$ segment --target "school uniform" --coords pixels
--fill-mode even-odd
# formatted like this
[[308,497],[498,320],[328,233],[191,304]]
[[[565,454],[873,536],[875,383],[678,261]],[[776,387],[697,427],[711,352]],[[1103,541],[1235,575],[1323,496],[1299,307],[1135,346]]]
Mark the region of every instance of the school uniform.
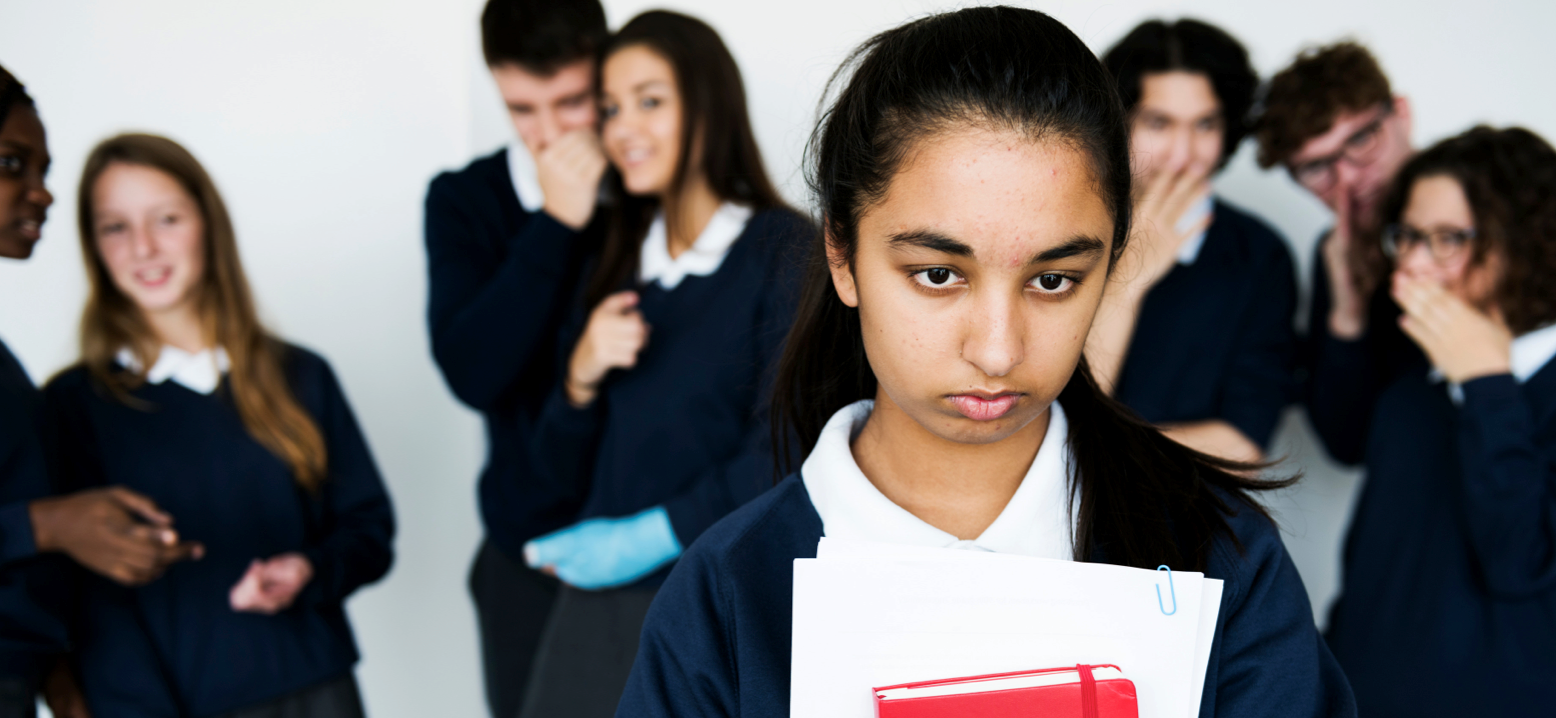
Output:
[[1512,373],[1475,378],[1460,386],[1447,383],[1422,360],[1402,371],[1377,399],[1365,441],[1366,478],[1345,544],[1342,595],[1331,610],[1328,641],[1352,681],[1363,715],[1377,716],[1549,715],[1556,681],[1556,433],[1556,326],[1519,336],[1512,345]]
[[[689,545],[710,526],[772,485],[775,475],[766,410],[772,375],[797,302],[799,253],[813,230],[809,221],[788,209],[753,210],[727,203],[718,210],[692,247],[671,260],[662,216],[653,223],[644,242],[637,277],[638,307],[652,332],[633,369],[608,373],[594,402],[586,408],[574,408],[559,386],[547,402],[536,437],[536,456],[544,455],[552,481],[582,497],[579,519],[628,516],[661,505],[681,547]],[[636,651],[636,641],[647,606],[669,570],[664,567],[622,588],[592,593],[564,587],[539,655],[522,716],[611,715]],[[585,325],[589,308],[580,304],[566,346],[571,346]]]
[[[878,492],[854,463],[849,443],[863,427],[873,405],[865,400],[841,409],[828,423],[799,473],[717,524],[685,553],[658,595],[645,625],[639,654],[617,716],[728,716],[785,718],[789,713],[794,558],[814,558],[822,535],[932,547],[961,547],[1069,559],[1066,478],[1071,470],[1065,439],[1069,433],[1061,405],[1054,403],[1048,433],[1016,495],[980,538],[964,542],[919,520]],[[1215,539],[1205,576],[1226,581],[1202,702],[1201,716],[1306,716],[1355,715],[1345,680],[1314,627],[1304,589],[1273,524],[1248,506],[1228,518],[1241,550],[1227,536]]]
[[1115,385],[1114,397],[1154,424],[1225,420],[1257,445],[1267,448],[1283,410],[1291,398],[1297,342],[1293,326],[1296,309],[1295,269],[1286,242],[1261,220],[1217,198],[1213,203],[1214,220],[1206,231],[1190,238],[1181,246],[1175,266],[1147,293],[1139,312],[1133,336]]
[[38,556],[28,504],[51,493],[36,425],[42,398],[13,353],[0,341],[0,718],[33,715],[34,692],[51,656],[66,651],[65,624],[45,606],[57,606],[59,600],[49,592],[59,590],[60,568],[54,558]]
[[1313,288],[1308,325],[1308,333],[1303,345],[1301,390],[1310,423],[1333,459],[1353,466],[1363,460],[1374,405],[1383,389],[1390,385],[1403,369],[1425,361],[1423,354],[1398,326],[1400,310],[1389,294],[1388,278],[1384,277],[1367,301],[1365,332],[1357,339],[1345,340],[1331,335],[1329,323],[1332,281],[1322,251],[1328,235],[1315,246]]
[[479,619],[487,696],[494,717],[511,718],[520,706],[533,654],[558,587],[555,580],[524,567],[520,559],[525,541],[575,521],[577,499],[557,493],[537,478],[528,453],[535,420],[557,377],[558,338],[577,290],[582,262],[599,243],[598,226],[578,233],[543,211],[544,200],[533,159],[523,144],[517,142],[456,172],[442,173],[430,183],[425,208],[425,234],[429,272],[428,320],[434,359],[457,399],[483,414],[489,454],[479,480],[479,504],[486,535],[470,573],[470,588]]
[[[122,402],[78,366],[59,375],[45,388],[45,439],[58,480],[66,490],[120,484],[149,497],[172,516],[182,539],[204,543],[205,558],[175,564],[153,582],[132,589],[95,574],[85,574],[73,627],[74,657],[90,710],[97,716],[159,716],[288,715],[297,718],[351,718],[362,713],[339,699],[342,693],[356,694],[352,670],[359,656],[343,605],[355,590],[384,576],[392,560],[393,513],[385,487],[335,375],[322,357],[297,347],[286,347],[283,369],[294,396],[322,431],[328,453],[326,478],[316,494],[299,487],[288,465],[249,435],[221,378],[227,362],[222,350],[190,354],[165,346],[141,385]],[[312,563],[314,575],[289,608],[271,616],[233,611],[228,596],[254,559],[266,559],[298,551]],[[122,353],[116,371],[134,370],[134,356]],[[272,714],[286,705],[316,708]]]

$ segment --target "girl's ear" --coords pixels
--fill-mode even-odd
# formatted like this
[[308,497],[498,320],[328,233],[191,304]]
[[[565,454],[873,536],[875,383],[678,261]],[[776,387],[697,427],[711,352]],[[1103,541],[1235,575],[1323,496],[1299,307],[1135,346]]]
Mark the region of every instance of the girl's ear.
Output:
[[836,242],[830,229],[826,229],[824,238],[828,262],[833,284],[841,301],[846,305],[852,308],[858,308],[858,295],[851,264],[845,256],[841,246]]

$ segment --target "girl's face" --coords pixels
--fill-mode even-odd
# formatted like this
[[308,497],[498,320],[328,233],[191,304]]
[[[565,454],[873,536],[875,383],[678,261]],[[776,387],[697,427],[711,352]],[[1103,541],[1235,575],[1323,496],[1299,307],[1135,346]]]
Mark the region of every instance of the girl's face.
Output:
[[1221,158],[1225,130],[1220,102],[1205,74],[1180,71],[1144,74],[1141,81],[1141,95],[1132,120],[1131,137],[1132,162],[1137,175],[1148,179],[1175,158],[1208,170],[1217,165]]
[[41,236],[41,228],[53,199],[43,183],[50,162],[43,125],[33,108],[19,105],[12,108],[0,130],[0,256],[16,259],[28,259]]
[[140,165],[113,162],[94,183],[92,215],[96,246],[116,287],[145,312],[158,313],[186,306],[193,298],[205,269],[204,246],[204,219],[194,198],[171,176],[159,170]]
[[[1433,242],[1442,242],[1442,238],[1434,237],[1429,241],[1416,242],[1403,249],[1396,260],[1395,277],[1437,283],[1470,305],[1486,311],[1490,308],[1501,264],[1500,257],[1488,252],[1485,261],[1473,263],[1474,239],[1451,251],[1440,249],[1435,256],[1430,247]],[[1399,222],[1402,227],[1423,234],[1443,234],[1476,230],[1474,215],[1460,183],[1449,175],[1432,175],[1415,180]],[[1439,247],[1452,247],[1450,242]]]
[[878,401],[891,401],[931,433],[958,443],[992,443],[1010,436],[1040,416],[1065,386],[1075,369],[1103,293],[1114,226],[1085,156],[1062,140],[1034,142],[1014,133],[967,129],[921,140],[890,184],[885,197],[861,216],[853,268],[833,249],[833,283],[844,303],[858,308],[866,353],[880,386]]
[[671,187],[681,153],[683,106],[672,65],[656,52],[642,45],[632,45],[614,52],[605,62],[602,75],[602,94],[603,140],[608,157],[620,173],[627,191],[635,195],[664,195]]

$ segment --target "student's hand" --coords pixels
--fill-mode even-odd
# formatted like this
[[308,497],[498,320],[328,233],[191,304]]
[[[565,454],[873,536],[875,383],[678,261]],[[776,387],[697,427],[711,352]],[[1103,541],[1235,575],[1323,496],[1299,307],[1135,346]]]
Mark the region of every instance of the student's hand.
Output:
[[231,608],[235,611],[273,615],[291,606],[296,597],[312,578],[314,570],[310,561],[300,553],[292,552],[279,555],[267,560],[253,560],[243,577],[231,589],[229,599]]
[[600,182],[607,165],[607,160],[598,138],[592,130],[580,129],[565,134],[542,149],[536,158],[538,177],[544,197],[544,210],[559,222],[575,230],[581,230],[588,224],[597,203]]
[[570,586],[588,590],[597,590],[629,584],[651,573],[679,556],[682,549],[663,506],[652,508],[628,517],[590,519],[527,542],[523,549],[527,565],[556,577]]
[[1178,223],[1194,205],[1206,199],[1210,194],[1209,167],[1202,163],[1189,160],[1186,155],[1174,155],[1148,182],[1134,213],[1134,234],[1126,253],[1132,256],[1136,273],[1121,276],[1139,296],[1164,277],[1176,264],[1178,251],[1187,239],[1207,229],[1214,218],[1209,214],[1185,228],[1179,228]]
[[578,407],[589,406],[596,397],[599,385],[611,369],[631,369],[648,339],[649,329],[637,307],[639,298],[635,291],[622,291],[605,298],[592,312],[585,330],[571,356],[565,388],[569,402]]
[[1330,334],[1339,339],[1350,341],[1359,338],[1366,330],[1367,298],[1373,287],[1358,286],[1354,269],[1354,229],[1352,225],[1352,201],[1348,192],[1341,191],[1336,204],[1336,214],[1334,227],[1322,246],[1323,259],[1329,278],[1331,308],[1328,319]]
[[1511,348],[1513,336],[1499,316],[1486,316],[1431,280],[1415,280],[1396,273],[1392,288],[1392,296],[1405,312],[1400,319],[1401,328],[1422,348],[1436,368],[1451,382],[1459,384],[1478,377],[1509,373],[1511,369]]
[[122,584],[132,586],[148,583],[162,574],[168,566],[179,561],[204,557],[204,546],[197,542],[183,542],[172,526],[173,519],[149,498],[123,487],[117,486],[81,491],[73,494],[36,500],[28,506],[38,552],[62,551],[83,566]]
[[68,661],[61,657],[55,664],[43,681],[41,692],[47,706],[55,718],[91,718],[83,693]]

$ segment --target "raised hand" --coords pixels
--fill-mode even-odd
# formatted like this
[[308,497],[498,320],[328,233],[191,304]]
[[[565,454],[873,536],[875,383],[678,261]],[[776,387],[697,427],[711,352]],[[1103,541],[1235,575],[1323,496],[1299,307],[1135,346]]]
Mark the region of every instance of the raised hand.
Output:
[[597,395],[599,385],[611,369],[631,369],[648,340],[649,328],[637,308],[639,297],[635,291],[622,291],[607,297],[592,311],[585,330],[571,356],[565,387],[569,401],[576,406],[582,407],[591,404]]
[[123,487],[116,486],[82,491],[73,494],[36,500],[29,505],[38,550],[63,552],[83,566],[124,585],[142,585],[156,579],[174,562],[204,557],[204,547],[200,543],[182,541],[173,526],[173,518],[162,510],[150,498]]
[[1396,273],[1391,294],[1404,311],[1399,325],[1422,349],[1436,368],[1451,382],[1461,384],[1474,378],[1510,372],[1513,335],[1499,316],[1490,316],[1477,310],[1433,281],[1414,279]]
[[278,555],[268,560],[253,560],[238,583],[231,589],[229,597],[230,606],[235,611],[272,615],[290,607],[299,593],[313,577],[313,568],[310,561],[300,553],[292,552]]
[[1121,279],[1130,283],[1135,292],[1142,294],[1160,280],[1175,265],[1179,249],[1187,239],[1207,229],[1214,217],[1208,214],[1186,227],[1179,227],[1179,222],[1195,204],[1205,200],[1210,194],[1209,167],[1201,163],[1189,161],[1186,155],[1175,154],[1148,182],[1134,212],[1134,232],[1127,252],[1134,260],[1134,273],[1121,275]]
[[544,210],[559,222],[575,230],[581,230],[588,224],[597,203],[600,182],[607,165],[607,160],[598,138],[592,130],[582,129],[568,132],[542,149],[536,158],[537,173],[545,201]]
[[1330,313],[1328,318],[1330,333],[1341,340],[1355,340],[1365,331],[1367,299],[1374,287],[1358,285],[1353,246],[1355,233],[1352,224],[1353,201],[1348,192],[1341,191],[1335,204],[1336,214],[1334,227],[1322,246],[1323,259],[1330,281]]

